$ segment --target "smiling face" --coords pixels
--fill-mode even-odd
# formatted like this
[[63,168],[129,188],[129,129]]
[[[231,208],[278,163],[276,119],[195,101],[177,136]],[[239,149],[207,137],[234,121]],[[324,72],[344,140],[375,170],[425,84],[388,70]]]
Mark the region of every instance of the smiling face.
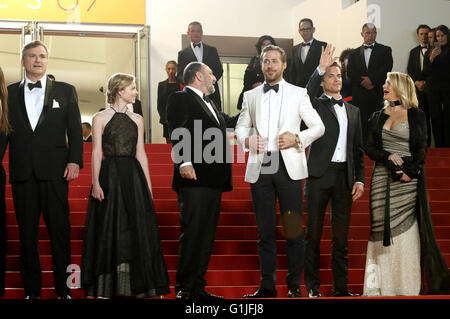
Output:
[[123,89],[118,92],[119,97],[125,102],[128,104],[132,104],[135,103],[136,98],[138,94],[138,92],[136,88],[136,83],[133,81],[132,83]]
[[342,87],[342,77],[340,68],[336,66],[331,66],[327,68],[322,81],[321,85],[323,88],[324,93],[330,96],[334,94],[340,94],[340,91]]
[[36,81],[42,78],[45,74],[47,69],[48,63],[48,54],[46,50],[43,46],[39,46],[32,48],[28,49],[24,54],[22,58],[22,65],[25,69],[27,77],[32,81]]
[[399,98],[397,94],[391,84],[387,78],[386,81],[384,85],[383,84],[384,99],[387,101],[395,101],[399,100]]
[[312,40],[315,29],[311,24],[311,23],[307,21],[304,21],[299,24],[299,33],[303,39],[305,43],[306,43]]
[[266,82],[271,85],[281,81],[283,73],[286,68],[286,62],[282,62],[281,53],[276,50],[269,50],[263,53],[262,70]]

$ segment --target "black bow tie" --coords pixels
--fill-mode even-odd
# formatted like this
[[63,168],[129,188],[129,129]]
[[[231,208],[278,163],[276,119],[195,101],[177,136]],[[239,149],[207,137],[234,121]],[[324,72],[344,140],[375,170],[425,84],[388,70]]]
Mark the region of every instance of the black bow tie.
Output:
[[35,83],[28,83],[28,86],[30,91],[34,89],[35,88],[42,88],[41,82],[40,80]]
[[203,95],[203,100],[208,103],[211,103],[211,99],[207,96],[204,94]]
[[279,89],[279,84],[276,84],[272,86],[267,83],[265,83],[263,89],[264,93],[268,92],[269,91],[272,89],[277,93]]
[[342,107],[343,105],[343,99],[335,100],[337,99],[331,98],[332,105],[338,104],[338,105]]
[[201,43],[200,42],[198,43],[194,43],[193,46],[194,48],[197,47],[201,48]]
[[428,46],[421,46],[421,49],[428,49]]
[[307,46],[311,46],[311,42],[307,42],[309,43],[302,43],[301,45],[302,47]]
[[368,46],[364,45],[364,49],[373,49],[374,47],[374,45],[372,45]]

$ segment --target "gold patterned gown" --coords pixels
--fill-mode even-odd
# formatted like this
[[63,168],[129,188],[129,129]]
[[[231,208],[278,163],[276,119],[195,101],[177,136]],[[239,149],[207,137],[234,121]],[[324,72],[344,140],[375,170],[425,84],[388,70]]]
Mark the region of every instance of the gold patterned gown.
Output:
[[[421,286],[420,247],[420,237],[415,209],[417,197],[417,178],[408,183],[393,181],[389,170],[382,163],[376,163],[372,178],[370,196],[371,218],[371,231],[368,243],[363,296],[386,296],[405,295],[410,296],[419,294]],[[411,156],[409,148],[409,127],[407,123],[396,123],[389,131],[383,128],[382,135],[383,149],[391,153],[396,153],[403,157]],[[384,216],[386,201],[387,178],[391,179],[389,198],[390,202],[390,224],[392,237],[390,246],[383,247]]]

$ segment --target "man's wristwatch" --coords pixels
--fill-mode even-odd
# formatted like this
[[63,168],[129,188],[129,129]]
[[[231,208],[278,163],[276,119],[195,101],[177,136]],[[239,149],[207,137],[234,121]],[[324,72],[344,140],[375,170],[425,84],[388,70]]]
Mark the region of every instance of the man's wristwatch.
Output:
[[300,139],[298,135],[299,134],[295,134],[295,142],[298,146],[300,143]]

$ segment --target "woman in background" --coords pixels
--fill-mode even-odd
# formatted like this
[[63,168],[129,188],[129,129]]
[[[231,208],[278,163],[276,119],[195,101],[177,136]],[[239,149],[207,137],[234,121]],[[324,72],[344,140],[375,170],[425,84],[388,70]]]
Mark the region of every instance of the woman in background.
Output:
[[444,25],[436,26],[435,39],[429,44],[433,46],[431,50],[427,52],[428,58],[424,58],[424,68],[427,75],[427,83],[429,102],[430,114],[432,125],[433,135],[435,139],[435,147],[450,147],[450,58],[450,52],[448,39],[449,35],[449,31],[448,27]]
[[81,279],[88,298],[134,297],[139,298],[153,297],[169,293],[169,279],[161,247],[157,222],[152,199],[151,186],[148,163],[143,141],[144,123],[143,117],[138,114],[128,111],[127,105],[134,103],[137,95],[136,84],[132,75],[124,74],[115,74],[109,79],[107,96],[110,107],[96,114],[93,119],[92,184],[91,196],[89,200],[83,246]]
[[264,76],[262,72],[261,65],[260,56],[263,49],[265,47],[268,45],[276,45],[274,38],[268,35],[264,35],[260,37],[255,45],[257,52],[256,56],[252,57],[245,71],[244,76],[244,86],[242,91],[239,97],[238,102],[237,109],[242,110],[243,96],[244,92],[252,89],[260,85],[264,82]]
[[[6,231],[6,214],[5,193],[6,175],[2,164],[0,166],[0,298],[4,296],[5,290],[6,259],[6,248],[7,244]],[[2,70],[0,67],[0,159],[2,162],[8,142],[7,137],[10,130],[10,127],[8,119],[8,107],[7,103],[8,97],[8,92],[6,87],[5,78]]]
[[[366,149],[367,155],[375,161],[370,190],[371,233],[368,244],[364,284],[364,296],[372,296],[417,295],[421,292],[434,293],[448,293],[450,286],[448,270],[446,263],[442,256],[434,236],[426,186],[424,166],[427,148],[427,131],[425,115],[418,107],[414,83],[408,75],[397,72],[390,72],[383,87],[384,93],[385,107],[374,113],[368,123],[369,127]],[[421,281],[422,273],[425,281]]]

